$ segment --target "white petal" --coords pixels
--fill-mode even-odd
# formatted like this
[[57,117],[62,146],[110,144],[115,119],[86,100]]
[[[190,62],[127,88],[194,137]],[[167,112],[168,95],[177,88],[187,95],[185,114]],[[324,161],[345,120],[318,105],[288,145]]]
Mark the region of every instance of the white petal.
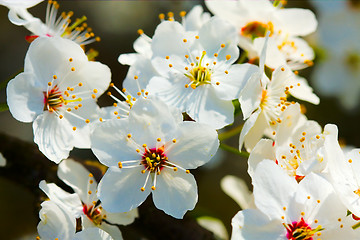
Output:
[[128,54],[121,54],[118,58],[118,62],[122,64],[123,65],[131,65],[135,64],[138,59],[142,57],[142,55],[140,54],[134,53],[130,53]]
[[235,99],[240,95],[240,91],[244,88],[245,83],[247,83],[250,78],[254,73],[258,71],[258,67],[254,65],[250,64],[233,64],[228,70],[228,74],[223,73],[221,74],[216,74],[212,79],[213,83],[219,82],[220,84],[214,88],[218,97],[223,100],[231,100]]
[[[265,65],[271,68],[276,68],[282,65],[285,65],[286,63],[284,55],[279,51],[278,46],[276,40],[272,37],[268,38],[268,42],[266,50],[266,56]],[[259,56],[261,52],[265,43],[266,39],[261,37],[259,37],[254,40],[253,45],[254,48],[258,54]]]
[[264,162],[259,163],[255,171],[253,179],[254,191],[255,203],[258,208],[267,215],[271,219],[280,219],[283,214],[283,207],[288,206],[291,198],[295,192],[297,188],[297,183],[294,178],[292,178],[285,173],[275,162],[267,160],[262,161]]
[[45,0],[1,0],[0,3],[0,5],[3,5],[9,8],[12,7],[16,7],[29,8],[34,6]]
[[151,39],[145,35],[140,35],[135,41],[133,45],[135,51],[139,53],[143,56],[149,59],[150,59],[152,55],[151,44]]
[[60,207],[52,201],[46,201],[41,204],[42,208],[39,213],[39,217],[41,220],[38,225],[37,229],[41,239],[73,239],[75,234],[76,226],[76,221],[75,217],[71,212],[64,209]]
[[213,217],[205,216],[201,216],[196,219],[197,223],[202,227],[213,233],[216,238],[218,239],[222,239],[224,240],[229,239],[229,237],[225,226],[221,220]]
[[255,146],[252,150],[249,157],[248,162],[248,172],[251,177],[253,177],[254,172],[257,166],[261,161],[265,159],[274,160],[276,159],[274,146],[273,145],[273,141],[269,139],[261,139]]
[[33,123],[34,141],[38,146],[40,150],[47,158],[56,163],[59,163],[63,159],[67,158],[74,145],[72,136],[73,132],[72,127],[66,119],[59,119],[55,114],[46,111],[41,115],[38,116]]
[[[131,65],[129,69],[126,77],[123,83],[124,88],[131,94],[135,96],[141,89],[145,89],[147,86],[151,78],[155,76],[160,75],[159,74],[152,65],[152,63],[150,59],[146,58],[143,56],[138,56],[135,63]],[[135,81],[134,77],[136,76],[138,77]],[[139,88],[140,85],[140,90]]]
[[253,194],[252,193],[249,189],[246,183],[243,179],[234,176],[228,175],[221,179],[220,185],[223,191],[235,201],[240,207],[242,209],[254,208],[255,207]]
[[182,22],[182,24],[186,30],[187,31],[197,31],[201,28],[202,24],[209,20],[210,18],[210,14],[206,12],[204,14],[204,11],[201,5],[197,5],[193,7],[186,15]]
[[216,129],[220,129],[227,125],[233,123],[234,119],[234,109],[232,101],[228,101],[219,99],[216,95],[215,90],[215,86],[204,85],[194,89],[199,91],[193,93],[187,100],[188,104],[186,112],[188,113],[191,118],[198,122],[207,124],[211,126]]
[[276,13],[278,18],[282,19],[281,23],[283,31],[293,36],[304,36],[309,34],[315,31],[317,27],[317,21],[314,13],[307,9],[292,8],[288,9],[279,9]]
[[20,121],[25,122],[32,122],[37,116],[43,112],[44,104],[44,97],[43,90],[35,86],[33,73],[21,73],[9,82],[7,86],[7,103],[9,107],[10,112],[12,113],[13,117]]
[[234,26],[228,22],[217,17],[212,17],[208,22],[203,25],[199,31],[199,40],[203,48],[209,56],[212,56],[219,51],[221,44],[225,44],[225,47],[220,49],[222,50],[218,53],[217,61],[226,61],[226,56],[230,54],[231,58],[228,62],[229,64],[233,63],[238,59],[239,55],[239,50],[237,46],[238,38],[238,34]]
[[239,150],[241,151],[243,145],[245,140],[246,135],[248,134],[255,124],[261,112],[262,112],[260,108],[259,110],[253,113],[245,122],[241,131],[239,139]]
[[[75,240],[113,240],[113,239],[109,234],[102,230],[94,227],[95,228],[89,228],[75,234],[75,237],[72,239]],[[121,238],[116,238],[121,240],[123,239]]]
[[138,209],[136,208],[130,211],[126,212],[116,213],[107,212],[104,208],[103,210],[107,217],[106,218],[106,219],[109,223],[114,224],[127,225],[132,223],[138,216]]
[[127,131],[128,125],[127,119],[114,119],[104,122],[98,123],[94,129],[93,133],[91,135],[91,149],[101,163],[107,166],[118,166],[118,162],[120,161],[141,159],[141,156],[136,152],[137,146],[130,140],[126,136],[130,133]]
[[154,203],[157,208],[162,210],[166,213],[176,218],[181,219],[188,210],[192,210],[195,206],[197,202],[198,198],[197,193],[197,187],[196,182],[192,174],[188,174],[183,171],[179,170],[175,172],[167,169],[163,171],[157,177],[156,190],[153,191],[153,197]]
[[245,119],[249,118],[252,113],[260,106],[261,95],[264,88],[261,84],[261,80],[262,76],[260,73],[254,73],[247,82],[246,84],[242,90],[239,97],[239,101],[241,106],[242,113],[244,118]]
[[[290,89],[289,92],[295,97],[299,99],[304,100],[317,105],[318,104],[320,103],[320,100],[318,96],[314,93],[313,94],[313,89],[309,86],[306,80],[306,79],[299,77],[295,77],[295,79],[291,79],[291,82],[295,82],[292,85],[296,87]],[[298,82],[301,85],[299,86],[298,87]]]
[[139,206],[146,199],[149,194],[151,190],[151,185],[150,180],[148,181],[144,192],[140,190],[143,186],[146,180],[147,172],[143,174],[141,172],[142,168],[119,169],[114,167],[110,167],[107,171],[103,177],[99,184],[98,190],[98,194],[104,208],[105,209],[110,212],[127,212]]
[[174,163],[186,169],[193,169],[204,164],[210,160],[215,154],[219,146],[219,142],[218,137],[216,130],[207,125],[194,122],[184,122],[179,125],[178,133],[173,137],[176,139],[176,143],[170,142],[167,147],[171,148],[169,150],[165,149],[167,157],[168,157],[170,162]]
[[[106,233],[110,235],[105,239],[112,239],[117,240],[117,239],[121,240],[123,239],[122,234],[118,226],[114,225],[106,224],[108,223],[104,222],[98,227],[101,229],[105,231]],[[94,240],[100,239],[98,238],[94,238]]]
[[75,216],[75,217],[79,217],[81,215],[83,207],[80,199],[78,195],[74,193],[72,194],[69,193],[60,188],[55,184],[53,183],[47,184],[45,180],[42,180],[39,185],[39,187],[49,198],[52,201],[62,208],[72,212]]
[[6,160],[2,153],[0,153],[0,167],[4,167],[5,166],[7,161]]
[[[90,172],[81,164],[71,159],[68,159],[63,161],[59,164],[57,173],[58,177],[68,185],[73,188],[80,198],[83,203],[87,204],[91,204],[95,200],[96,196],[96,192],[97,184],[95,178],[89,176]],[[90,184],[89,180],[92,180],[93,184]],[[89,194],[89,192],[90,191],[93,193]]]
[[40,86],[46,90],[48,82],[52,80],[53,75],[57,75],[58,79],[62,79],[71,72],[72,65],[69,64],[69,59],[72,58],[73,60],[72,64],[75,66],[75,71],[79,63],[88,62],[87,57],[82,49],[79,45],[74,42],[70,40],[58,37],[37,37],[31,44],[25,58],[25,64],[24,71],[26,72],[32,70],[37,77],[36,82]]
[[232,240],[246,240],[250,239],[273,240],[281,240],[285,239],[285,234],[286,230],[282,224],[281,221],[277,220],[270,221],[267,216],[257,209],[247,209],[237,213],[233,218],[231,223],[232,225]]

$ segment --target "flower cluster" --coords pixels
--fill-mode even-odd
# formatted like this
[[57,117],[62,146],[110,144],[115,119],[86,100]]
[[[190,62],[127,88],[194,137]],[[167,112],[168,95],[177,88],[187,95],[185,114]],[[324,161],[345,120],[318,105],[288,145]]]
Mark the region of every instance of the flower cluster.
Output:
[[[151,37],[139,29],[139,38],[133,43],[136,53],[120,54],[118,62],[130,66],[122,87],[112,82],[110,68],[94,59],[98,53],[94,50],[84,51],[86,45],[99,40],[85,22],[86,16],[71,22],[73,12],[63,13],[57,18],[58,2],[48,0],[45,24],[26,10],[42,1],[0,0],[0,4],[9,8],[9,19],[12,23],[26,27],[31,33],[26,39],[30,45],[25,57],[24,70],[7,84],[7,104],[13,117],[19,121],[33,123],[34,142],[48,159],[58,164],[57,176],[75,192],[66,192],[55,184],[41,181],[39,186],[48,199],[41,204],[38,239],[116,239],[123,239],[118,225],[129,225],[140,215],[137,209],[151,194],[155,207],[175,218],[182,219],[187,212],[195,208],[198,200],[197,182],[190,171],[208,163],[223,143],[217,132],[234,123],[235,112],[241,111],[244,122],[239,135],[239,149],[231,150],[242,155],[243,148],[249,153],[248,170],[253,186],[253,194],[236,178],[226,177],[221,185],[244,209],[236,214],[232,221],[232,239],[288,239],[292,240],[333,239],[359,239],[360,215],[360,149],[354,149],[344,153],[338,142],[338,130],[336,125],[328,124],[323,129],[316,121],[308,120],[296,99],[319,105],[319,99],[298,71],[313,65],[314,51],[303,38],[317,29],[317,20],[310,10],[295,8],[284,8],[284,1],[257,0],[238,0],[234,1],[206,0],[205,4],[214,16],[205,12],[201,6],[195,6],[189,13],[181,12],[179,22],[172,12],[159,15],[160,22]],[[79,162],[68,158],[73,147],[91,150],[105,170],[98,185],[94,176]],[[96,101],[109,87],[108,98],[114,100],[113,106],[100,107]]]

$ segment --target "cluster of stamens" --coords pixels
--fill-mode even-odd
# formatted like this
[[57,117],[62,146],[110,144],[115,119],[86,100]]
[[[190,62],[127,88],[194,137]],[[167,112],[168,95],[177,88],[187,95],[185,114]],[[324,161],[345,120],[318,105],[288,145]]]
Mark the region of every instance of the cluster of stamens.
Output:
[[[129,112],[133,105],[137,100],[138,97],[148,98],[147,97],[149,93],[140,87],[139,81],[138,80],[138,76],[134,75],[134,79],[137,83],[138,91],[136,94],[137,95],[136,97],[131,94],[124,88],[120,89],[116,87],[114,83],[111,83],[110,86],[112,88],[126,100],[123,101],[121,100],[115,96],[109,91],[108,90],[107,95],[111,97],[112,99],[116,101],[113,105],[115,109],[114,112],[113,112],[117,119],[120,119],[128,116]],[[100,117],[100,121],[103,121],[102,117],[101,119]]]
[[[57,75],[52,75],[52,81],[48,82],[46,91],[43,91],[44,99],[43,98],[44,105],[43,110],[48,111],[55,114],[61,119],[63,119],[65,114],[68,114],[76,117],[82,120],[87,123],[91,122],[89,119],[85,119],[82,117],[76,114],[76,110],[82,107],[83,100],[90,99],[90,98],[95,99],[96,97],[97,89],[81,91],[79,91],[79,88],[83,87],[83,82],[73,83],[74,85],[66,87],[65,91],[63,86],[67,80],[68,75],[75,71],[74,67],[69,66],[69,71],[62,79],[58,79]],[[73,58],[69,58],[69,63],[73,62]],[[73,129],[75,132],[76,128],[74,125]]]
[[102,206],[101,206],[99,201],[95,202],[94,200],[93,205],[88,205],[84,204],[83,207],[83,212],[94,224],[98,226],[102,224],[103,220],[106,219],[106,214],[102,214],[102,210],[103,210]]
[[297,222],[296,221],[291,223],[292,224],[284,224],[284,228],[285,227],[287,231],[286,237],[290,240],[312,240],[315,233],[318,233],[318,236],[322,235],[320,231],[324,230],[320,224],[317,228],[313,229],[305,222],[303,218],[301,218],[301,220]]
[[242,36],[250,38],[252,40],[253,40],[258,37],[265,37],[267,32],[270,31],[270,36],[272,35],[274,31],[274,27],[272,23],[273,22],[264,23],[256,21],[255,21],[247,23],[244,27],[241,28],[241,34]]
[[[151,188],[152,190],[156,190],[156,181],[157,175],[160,175],[164,168],[171,169],[175,172],[179,170],[183,171],[187,173],[191,172],[174,163],[170,162],[166,154],[165,145],[161,143],[163,141],[159,138],[156,139],[157,142],[156,147],[150,148],[145,143],[137,149],[136,148],[136,152],[140,155],[139,160],[134,160],[122,161],[118,162],[118,166],[120,169],[127,168],[134,168],[139,167],[144,169],[141,170],[141,174],[147,173],[146,179],[144,184],[140,190],[145,192],[145,186],[146,186],[151,173],[153,177],[153,185]],[[128,140],[133,142],[133,144],[138,145],[135,141],[132,140],[132,135],[129,133],[126,137]],[[173,138],[172,143],[174,144],[178,141]],[[167,150],[171,149],[173,147],[170,145]]]

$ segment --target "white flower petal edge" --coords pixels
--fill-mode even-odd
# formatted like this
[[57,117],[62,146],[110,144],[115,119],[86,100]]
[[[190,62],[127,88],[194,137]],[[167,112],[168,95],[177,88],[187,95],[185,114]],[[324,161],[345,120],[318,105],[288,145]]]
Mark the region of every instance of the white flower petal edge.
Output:
[[[113,240],[113,238],[107,233],[101,229],[97,228],[89,228],[77,233],[76,233],[74,238],[72,239],[75,240]],[[119,238],[115,240],[122,240],[122,238]]]
[[228,175],[221,179],[220,185],[222,190],[236,202],[240,207],[242,209],[254,208],[255,207],[253,194],[252,193],[249,189],[246,183],[243,179],[234,176]]
[[25,122],[33,122],[34,140],[38,145],[40,150],[51,160],[57,163],[68,157],[70,150],[75,146],[81,148],[90,148],[90,133],[89,122],[97,121],[99,108],[96,104],[96,100],[107,88],[111,80],[111,73],[108,67],[97,62],[89,62],[82,48],[72,41],[57,37],[38,37],[30,46],[25,58],[24,72],[20,74],[9,82],[7,89],[7,101],[10,111],[17,120]]
[[74,215],[70,212],[65,210],[52,201],[46,201],[41,204],[41,209],[39,213],[39,217],[41,221],[38,223],[37,229],[41,239],[45,240],[62,239],[73,239],[76,229],[76,220]]

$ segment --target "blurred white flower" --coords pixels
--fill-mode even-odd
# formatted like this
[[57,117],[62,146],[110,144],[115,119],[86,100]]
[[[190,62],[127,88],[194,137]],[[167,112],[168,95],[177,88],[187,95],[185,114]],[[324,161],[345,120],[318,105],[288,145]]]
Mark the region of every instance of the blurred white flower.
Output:
[[347,216],[347,209],[340,201],[331,184],[324,178],[313,173],[310,174],[298,184],[295,179],[290,177],[273,162],[268,160],[265,160],[257,166],[253,179],[255,203],[258,209],[249,209],[239,212],[232,220],[232,239],[292,239],[290,240],[331,239],[336,240],[344,238],[349,239],[358,239],[358,234],[350,227],[354,222],[350,216]]
[[220,185],[222,190],[229,196],[239,205],[242,210],[251,208],[255,208],[254,201],[254,197],[252,193],[249,189],[246,183],[243,179],[234,176],[228,175],[221,179]]
[[158,99],[149,99],[140,98],[134,104],[127,119],[115,119],[99,123],[92,135],[92,150],[101,163],[109,167],[99,185],[99,197],[103,205],[108,211],[115,212],[128,211],[140,205],[152,191],[155,206],[175,218],[182,218],[186,211],[194,208],[197,201],[197,188],[195,179],[188,169],[194,169],[206,163],[216,152],[219,145],[216,131],[207,125],[194,122],[183,122],[181,112],[176,109],[172,109]]
[[317,21],[314,14],[310,10],[295,8],[285,9],[281,7],[281,3],[276,6],[269,0],[259,0],[255,1],[245,0],[230,1],[224,0],[205,0],[206,5],[215,15],[225,19],[232,23],[236,27],[239,34],[239,46],[248,52],[249,59],[257,58],[261,55],[263,41],[267,31],[271,31],[268,52],[269,57],[264,63],[271,68],[276,68],[282,65],[286,64],[293,70],[301,69],[311,65],[314,57],[314,52],[303,39],[297,36],[305,36],[315,31],[317,25]]
[[313,3],[319,12],[319,16],[318,47],[323,54],[322,58],[318,61],[313,73],[314,85],[319,92],[325,96],[333,96],[337,97],[342,106],[347,110],[352,110],[359,105],[360,87],[360,32],[358,25],[360,21],[360,8],[351,8],[349,1],[314,1]]
[[88,123],[98,118],[96,99],[107,89],[111,80],[111,73],[108,67],[98,62],[90,62],[80,46],[69,40],[57,37],[50,38],[40,37],[31,44],[25,58],[24,72],[20,74],[10,81],[7,87],[7,101],[11,114],[18,120],[24,122],[33,122],[34,140],[38,145],[41,152],[48,158],[57,163],[68,157],[69,152],[74,146],[80,148],[90,148],[89,129]]
[[0,167],[2,167],[6,165],[6,160],[2,154],[1,152],[0,155]]

